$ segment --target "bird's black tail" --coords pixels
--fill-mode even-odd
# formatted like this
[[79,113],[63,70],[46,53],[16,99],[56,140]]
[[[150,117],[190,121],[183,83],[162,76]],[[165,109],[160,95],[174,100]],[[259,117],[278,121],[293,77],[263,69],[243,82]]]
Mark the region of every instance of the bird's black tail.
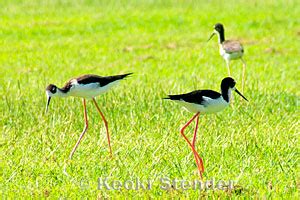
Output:
[[180,100],[181,99],[181,95],[167,95],[169,96],[162,99],[166,99],[175,100]]
[[123,79],[128,76],[134,73],[127,73],[125,74],[113,76],[118,80]]
[[121,80],[130,75],[134,73],[127,73],[125,74],[117,75],[106,77],[111,80],[109,81],[111,82],[115,82],[113,81]]
[[134,73],[128,73],[126,74],[118,75],[103,77],[101,77],[100,85],[103,86],[104,86],[113,82],[121,80],[130,75]]

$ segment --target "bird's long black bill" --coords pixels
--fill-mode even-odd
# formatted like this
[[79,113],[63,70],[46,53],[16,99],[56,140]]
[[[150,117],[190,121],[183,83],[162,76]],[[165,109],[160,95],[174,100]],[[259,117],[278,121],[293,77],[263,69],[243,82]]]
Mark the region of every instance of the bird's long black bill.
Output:
[[48,108],[50,103],[51,97],[49,96],[47,101],[46,108],[46,114],[48,112]]
[[207,41],[207,42],[211,40],[211,38],[216,34],[213,32]]
[[236,89],[235,88],[235,92],[239,94],[244,100],[248,101],[247,98],[246,98]]

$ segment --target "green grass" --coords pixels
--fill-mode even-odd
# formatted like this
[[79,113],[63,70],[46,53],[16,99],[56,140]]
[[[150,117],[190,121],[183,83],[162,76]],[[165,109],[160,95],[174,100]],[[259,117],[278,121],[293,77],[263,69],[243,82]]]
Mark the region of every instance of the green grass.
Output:
[[[299,198],[300,171],[299,166],[299,72],[300,4],[295,1],[239,1],[234,3],[227,1],[194,2],[190,1],[149,1],[143,3],[119,1],[114,3],[86,1],[58,1],[45,3],[33,1],[0,1],[0,79],[1,175],[1,197],[37,197],[61,198],[90,197],[94,198],[115,197],[182,197],[191,198],[212,196],[216,197],[239,198],[252,197]],[[247,84],[244,94],[249,100],[248,104],[235,95],[234,107],[230,107],[216,115],[201,115],[197,146],[206,168],[203,180],[235,180],[235,187],[232,191],[208,190],[161,190],[158,178],[166,177],[192,181],[198,179],[194,158],[184,139],[180,136],[179,129],[192,115],[176,104],[160,99],[166,95],[207,88],[218,90],[221,79],[227,75],[225,63],[218,53],[216,38],[206,43],[215,22],[224,22],[227,38],[240,39],[245,47],[245,59],[248,65],[247,74]],[[91,73],[102,75],[112,75],[134,71],[133,76],[106,94],[96,98],[109,122],[114,159],[109,157],[104,126],[91,101],[88,101],[89,129],[67,169],[70,178],[61,173],[71,151],[83,127],[82,101],[77,98],[55,99],[51,102],[49,115],[44,113],[46,101],[45,88],[50,82],[62,86],[69,79],[82,74]],[[152,190],[97,190],[97,179],[107,177],[111,180],[148,179],[155,181]],[[232,64],[232,73],[237,81],[237,88],[241,87],[242,62],[235,60]],[[188,130],[188,136],[192,137],[192,126]]]

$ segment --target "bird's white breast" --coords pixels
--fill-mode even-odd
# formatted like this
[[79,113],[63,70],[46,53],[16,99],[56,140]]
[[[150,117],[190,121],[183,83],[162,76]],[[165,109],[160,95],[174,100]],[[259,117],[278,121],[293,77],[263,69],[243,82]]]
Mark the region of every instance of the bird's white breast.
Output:
[[101,87],[99,83],[80,84],[78,83],[76,79],[75,79],[71,81],[71,84],[72,86],[69,92],[69,95],[72,96],[87,98],[92,98],[97,96],[106,92],[119,81],[116,81],[108,84],[102,87]]
[[222,96],[220,98],[214,99],[207,97],[203,97],[204,101],[203,104],[199,104],[186,102],[182,100],[175,101],[177,102],[186,108],[188,111],[196,113],[196,112],[205,113],[215,113],[221,111],[226,108],[229,104],[228,102],[224,100]]

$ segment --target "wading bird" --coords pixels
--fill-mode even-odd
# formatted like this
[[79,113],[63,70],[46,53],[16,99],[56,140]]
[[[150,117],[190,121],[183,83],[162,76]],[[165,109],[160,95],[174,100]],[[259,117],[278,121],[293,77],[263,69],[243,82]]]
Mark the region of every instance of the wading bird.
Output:
[[61,88],[59,88],[55,85],[51,84],[47,86],[46,91],[47,98],[46,111],[47,112],[52,97],[66,97],[70,96],[79,97],[83,98],[84,116],[85,126],[78,140],[70,154],[69,158],[71,159],[77,148],[80,142],[88,128],[88,122],[86,106],[86,99],[92,99],[96,108],[100,115],[105,125],[110,154],[112,157],[112,151],[110,143],[110,137],[108,129],[108,124],[95,99],[95,97],[108,91],[111,87],[115,86],[118,82],[133,73],[128,73],[128,74],[109,76],[104,77],[96,75],[84,75],[77,78],[74,78],[69,81]]
[[244,91],[245,79],[246,63],[243,59],[244,49],[242,45],[239,41],[235,40],[225,40],[225,34],[224,27],[221,23],[217,23],[214,27],[214,30],[212,34],[209,38],[208,41],[215,35],[217,34],[218,36],[219,50],[220,54],[224,59],[226,62],[227,67],[228,71],[228,75],[231,76],[230,67],[230,61],[233,60],[239,59],[241,60],[243,64],[242,81],[242,92]]
[[[196,164],[201,178],[202,180],[202,175],[204,171],[204,167],[202,158],[199,155],[195,148],[196,136],[198,128],[199,114],[202,113],[215,113],[221,111],[229,105],[231,96],[231,92],[232,90],[239,94],[242,98],[248,101],[235,87],[236,83],[234,79],[230,77],[227,77],[222,80],[221,85],[221,93],[211,90],[199,90],[193,91],[189,93],[176,95],[168,95],[168,97],[163,99],[169,99],[174,101],[185,107],[187,110],[196,114],[181,128],[180,132],[192,150],[195,158]],[[195,127],[193,139],[191,143],[184,133],[184,131],[191,123],[196,118],[196,127]]]

